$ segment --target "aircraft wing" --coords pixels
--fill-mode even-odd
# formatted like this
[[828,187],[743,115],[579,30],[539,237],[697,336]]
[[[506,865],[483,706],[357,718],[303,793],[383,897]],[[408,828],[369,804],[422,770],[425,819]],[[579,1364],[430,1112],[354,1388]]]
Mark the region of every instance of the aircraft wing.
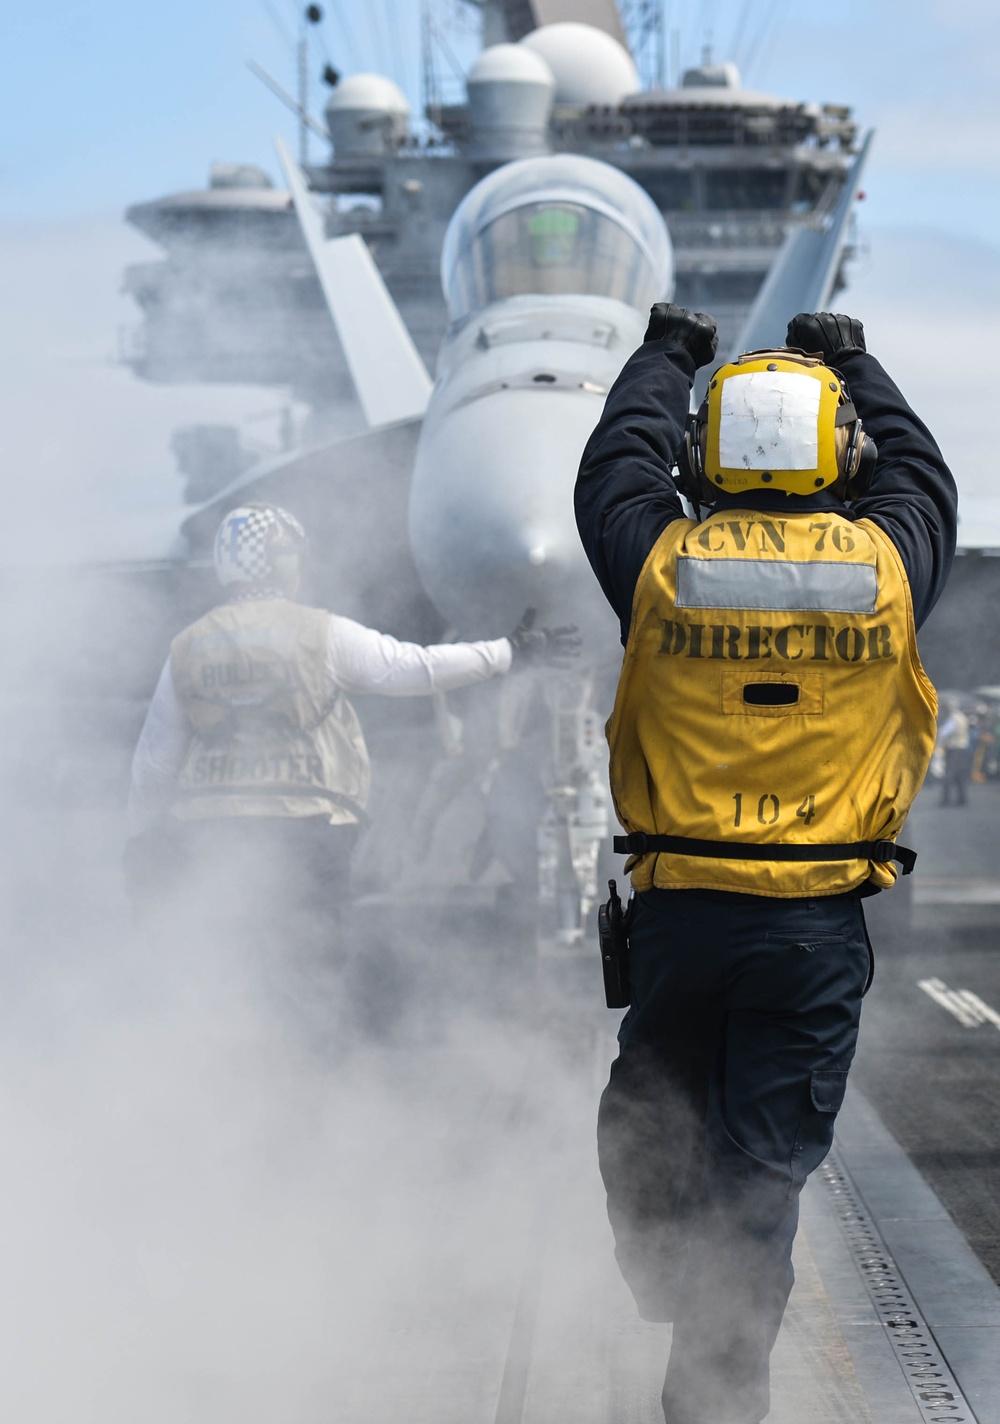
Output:
[[727,359],[733,359],[742,352],[784,346],[787,322],[798,313],[824,310],[829,300],[847,239],[850,220],[874,133],[869,132],[848,176],[833,213],[813,223],[793,228],[788,234],[762,286]]
[[372,429],[423,416],[433,383],[392,298],[363,239],[356,234],[332,239],[326,236],[322,218],[303,175],[279,138],[274,141],[294,202],[297,216],[350,370],[351,376],[367,423]]

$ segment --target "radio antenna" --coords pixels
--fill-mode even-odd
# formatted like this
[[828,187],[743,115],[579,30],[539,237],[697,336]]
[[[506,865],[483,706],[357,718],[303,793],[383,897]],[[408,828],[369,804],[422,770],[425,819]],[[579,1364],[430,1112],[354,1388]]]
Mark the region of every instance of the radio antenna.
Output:
[[299,118],[300,124],[307,127],[318,136],[326,141],[330,141],[329,131],[309,114],[303,111],[299,102],[291,95],[259,65],[254,60],[247,60],[246,65],[255,76],[292,112]]

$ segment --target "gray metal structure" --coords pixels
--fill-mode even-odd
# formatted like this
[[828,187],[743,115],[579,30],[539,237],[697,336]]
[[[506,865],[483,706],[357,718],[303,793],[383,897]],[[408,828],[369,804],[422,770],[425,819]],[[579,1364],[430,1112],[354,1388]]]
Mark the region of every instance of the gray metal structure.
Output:
[[[675,252],[677,302],[716,314],[724,348],[733,343],[789,231],[822,229],[837,206],[858,154],[856,127],[847,109],[785,100],[744,90],[733,64],[706,64],[688,71],[674,89],[627,93],[607,103],[608,70],[639,78],[615,34],[613,0],[584,11],[577,0],[487,5],[483,26],[539,70],[528,22],[542,23],[544,40],[564,57],[549,104],[525,78],[479,84],[474,69],[467,99],[459,104],[430,106],[430,134],[417,138],[399,90],[379,76],[350,76],[332,91],[326,124],[337,140],[326,161],[306,168],[310,188],[325,204],[328,236],[359,234],[368,246],[424,362],[432,369],[449,320],[437,275],[446,224],[466,193],[499,163],[541,152],[583,154],[619,168],[647,191],[668,225]],[[138,375],[151,380],[256,382],[284,387],[311,406],[310,439],[362,428],[348,370],[329,323],[322,292],[301,237],[288,193],[273,188],[265,174],[243,165],[215,165],[207,188],[133,205],[127,218],[166,250],[165,259],[128,268],[124,283],[145,314],[122,354]],[[521,88],[522,112],[505,133],[483,119],[505,82],[508,114],[511,91]],[[836,289],[851,246],[839,233],[833,275]],[[580,54],[581,25],[567,22],[569,13],[603,27],[590,29],[591,47]]]

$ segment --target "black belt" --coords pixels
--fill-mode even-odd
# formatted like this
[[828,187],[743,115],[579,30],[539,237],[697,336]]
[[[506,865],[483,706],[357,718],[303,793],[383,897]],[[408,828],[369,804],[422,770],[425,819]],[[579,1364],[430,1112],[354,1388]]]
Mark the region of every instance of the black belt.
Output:
[[641,856],[652,853],[670,853],[707,858],[805,862],[824,862],[866,859],[879,863],[895,861],[901,863],[903,875],[911,874],[918,853],[889,840],[833,844],[743,843],[694,839],[680,836],[660,835],[633,832],[612,838],[615,853]]

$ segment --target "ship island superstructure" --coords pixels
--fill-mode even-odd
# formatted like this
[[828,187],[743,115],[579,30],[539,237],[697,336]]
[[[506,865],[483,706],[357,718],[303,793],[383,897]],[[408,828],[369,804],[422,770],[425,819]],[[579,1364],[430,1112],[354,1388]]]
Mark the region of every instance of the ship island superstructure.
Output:
[[[329,158],[305,168],[310,186],[325,204],[327,232],[363,236],[426,364],[432,369],[448,321],[438,267],[448,219],[471,187],[489,172],[512,159],[547,153],[580,153],[618,167],[646,190],[667,221],[675,252],[676,301],[718,318],[722,348],[734,340],[789,230],[800,225],[820,226],[836,206],[858,150],[858,129],[847,107],[788,100],[745,89],[735,64],[704,62],[685,71],[674,87],[641,89],[633,60],[615,30],[568,21],[536,26],[535,8],[507,6],[500,42],[484,47],[469,70],[463,102],[429,104],[419,133],[402,90],[381,74],[348,75],[333,88],[325,111]],[[128,219],[165,250],[165,258],[129,267],[124,281],[145,319],[124,344],[123,357],[139,376],[153,381],[242,382],[281,386],[309,407],[312,438],[360,429],[351,381],[287,192],[254,165],[214,164],[208,187],[138,204],[128,209]],[[236,432],[203,426],[179,433],[175,446],[193,500],[206,498],[248,463]]]

